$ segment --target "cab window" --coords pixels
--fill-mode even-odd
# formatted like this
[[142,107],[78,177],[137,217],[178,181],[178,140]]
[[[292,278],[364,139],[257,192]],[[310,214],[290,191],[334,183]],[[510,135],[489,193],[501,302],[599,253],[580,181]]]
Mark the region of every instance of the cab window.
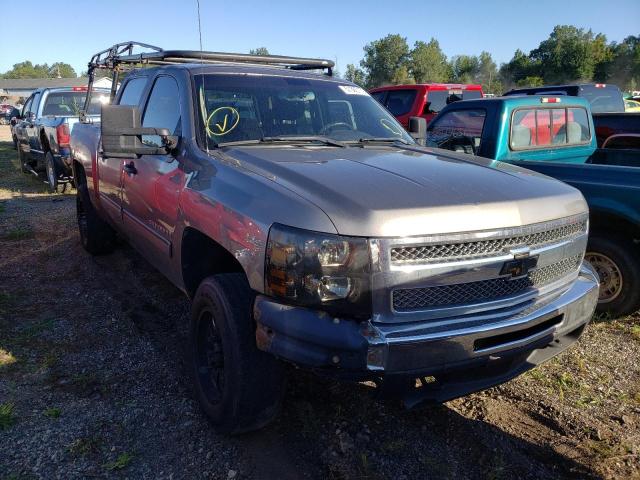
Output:
[[[171,135],[181,135],[180,120],[179,89],[175,80],[171,77],[165,76],[161,76],[155,82],[148,99],[142,121],[142,126],[147,127],[164,128],[168,129]],[[160,136],[156,135],[144,135],[142,138],[143,143],[150,146],[161,147],[162,143]]]
[[393,90],[389,91],[386,101],[386,107],[396,117],[409,113],[413,105],[417,92],[415,89],[407,89],[403,90]]
[[429,126],[427,138],[427,145],[447,149],[460,152],[473,154],[477,152],[481,145],[483,128],[485,124],[486,112],[484,109],[467,109],[446,112],[437,117],[435,121]]
[[512,150],[533,149],[540,147],[544,148],[584,144],[590,141],[591,137],[588,116],[586,109],[579,107],[572,107],[568,108],[530,108],[518,109],[513,113],[510,134],[510,146]]

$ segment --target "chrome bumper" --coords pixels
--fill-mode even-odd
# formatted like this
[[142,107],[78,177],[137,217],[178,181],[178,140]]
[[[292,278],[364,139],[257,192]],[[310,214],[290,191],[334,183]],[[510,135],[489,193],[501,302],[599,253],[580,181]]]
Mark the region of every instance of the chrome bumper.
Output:
[[435,379],[434,383],[421,391],[420,400],[444,401],[504,382],[558,354],[577,340],[594,313],[598,297],[598,279],[592,268],[584,262],[577,278],[565,292],[544,303],[530,305],[527,309],[509,317],[486,311],[483,323],[467,327],[461,323],[434,331],[429,322],[386,324],[354,321],[331,317],[322,312],[278,304],[269,298],[258,296],[254,306],[254,315],[257,323],[256,340],[259,348],[296,364],[346,378],[385,380],[389,378],[412,379],[430,377]]

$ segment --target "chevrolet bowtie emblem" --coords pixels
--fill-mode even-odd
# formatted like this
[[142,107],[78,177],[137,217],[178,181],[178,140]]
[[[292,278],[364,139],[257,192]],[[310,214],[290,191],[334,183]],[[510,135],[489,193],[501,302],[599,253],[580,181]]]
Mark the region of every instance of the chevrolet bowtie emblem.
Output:
[[500,273],[503,276],[509,276],[509,280],[513,280],[523,278],[527,276],[529,272],[536,268],[538,261],[538,256],[530,256],[530,252],[528,248],[523,249],[513,250],[510,252],[514,255],[514,259],[504,263]]

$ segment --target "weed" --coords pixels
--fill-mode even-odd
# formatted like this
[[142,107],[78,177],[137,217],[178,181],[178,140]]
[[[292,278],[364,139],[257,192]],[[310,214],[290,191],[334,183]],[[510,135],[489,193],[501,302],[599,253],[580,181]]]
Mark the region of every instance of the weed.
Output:
[[123,452],[123,453],[119,455],[115,461],[106,463],[104,466],[107,470],[121,470],[125,468],[130,464],[134,457],[127,452]]
[[635,339],[640,340],[640,325],[635,325],[631,327],[631,334]]
[[538,381],[544,380],[545,376],[541,370],[537,368],[535,368],[526,373],[526,374],[535,380]]
[[10,427],[15,423],[16,419],[14,415],[14,411],[15,405],[12,403],[2,403],[0,406],[0,430],[8,429]]
[[93,453],[98,452],[101,444],[101,440],[97,437],[82,437],[75,440],[67,447],[70,453],[76,456],[84,456]]
[[16,358],[9,352],[1,348],[0,349],[0,367],[15,363],[16,362]]
[[60,417],[62,411],[58,408],[52,407],[44,411],[44,415],[48,417],[56,419]]

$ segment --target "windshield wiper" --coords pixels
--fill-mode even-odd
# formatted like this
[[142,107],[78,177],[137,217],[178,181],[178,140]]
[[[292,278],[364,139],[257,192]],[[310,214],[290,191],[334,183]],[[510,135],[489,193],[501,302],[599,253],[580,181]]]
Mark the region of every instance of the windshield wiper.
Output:
[[324,136],[308,135],[306,136],[279,136],[263,137],[263,142],[279,142],[302,143],[313,143],[315,142],[337,147],[344,148],[347,146],[343,143]]
[[369,137],[367,138],[360,138],[356,143],[363,145],[369,143],[400,143],[405,145],[409,145],[411,143],[401,138],[376,137]]
[[269,143],[321,143],[327,145],[343,148],[347,146],[340,141],[334,140],[324,136],[269,136],[258,139],[251,139],[227,142],[221,142],[214,145],[217,147],[238,146],[247,145],[253,145]]

